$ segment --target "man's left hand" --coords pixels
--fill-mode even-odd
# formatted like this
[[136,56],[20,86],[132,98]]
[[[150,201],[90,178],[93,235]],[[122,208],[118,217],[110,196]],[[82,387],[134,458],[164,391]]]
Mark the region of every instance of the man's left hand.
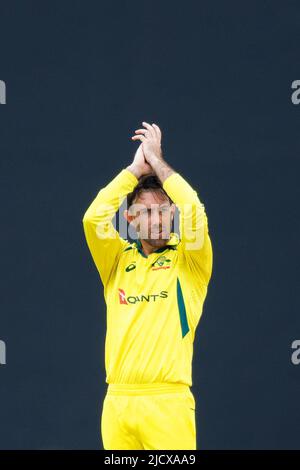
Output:
[[159,159],[159,160],[163,160],[161,145],[161,138],[162,136],[160,128],[155,124],[150,125],[150,124],[146,122],[141,122],[146,129],[139,129],[135,130],[136,135],[132,136],[132,140],[141,140],[143,149],[144,156],[146,161],[151,165],[151,161]]

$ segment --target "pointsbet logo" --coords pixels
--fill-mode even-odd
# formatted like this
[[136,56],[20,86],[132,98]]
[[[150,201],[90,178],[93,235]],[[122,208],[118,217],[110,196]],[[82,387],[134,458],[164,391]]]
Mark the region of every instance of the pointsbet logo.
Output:
[[156,302],[157,300],[164,299],[168,297],[168,291],[164,291],[164,290],[157,294],[153,294],[143,295],[145,294],[138,295],[134,295],[126,296],[126,294],[124,290],[118,287],[119,299],[120,304],[135,304],[139,302]]

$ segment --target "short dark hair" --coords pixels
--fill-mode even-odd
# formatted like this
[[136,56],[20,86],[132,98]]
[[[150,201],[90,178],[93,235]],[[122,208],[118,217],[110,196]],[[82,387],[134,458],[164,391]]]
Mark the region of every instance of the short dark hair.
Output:
[[156,174],[151,174],[149,175],[144,175],[139,179],[138,183],[132,192],[127,195],[127,210],[132,205],[137,197],[144,191],[159,191],[164,194],[172,205],[173,202],[164,189],[159,179]]

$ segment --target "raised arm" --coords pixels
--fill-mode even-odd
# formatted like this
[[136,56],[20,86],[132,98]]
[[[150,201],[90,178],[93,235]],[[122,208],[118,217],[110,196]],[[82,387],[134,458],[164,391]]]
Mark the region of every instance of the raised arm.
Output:
[[129,242],[121,237],[113,225],[112,220],[122,203],[128,193],[132,192],[138,181],[142,175],[152,171],[149,165],[145,162],[141,146],[140,145],[136,153],[132,164],[122,170],[108,185],[101,189],[84,214],[82,221],[87,244],[104,286],[106,285],[111,275],[121,253]]
[[150,124],[143,122],[146,129],[138,129],[132,139],[142,141],[144,155],[146,160],[151,166],[162,183],[164,189],[179,209],[180,219],[180,237],[181,241],[178,248],[183,254],[194,273],[199,275],[204,283],[208,284],[211,276],[213,259],[212,246],[209,234],[208,225],[208,221],[204,205],[200,200],[197,193],[188,182],[165,161],[162,154],[161,145],[161,131],[156,124]]

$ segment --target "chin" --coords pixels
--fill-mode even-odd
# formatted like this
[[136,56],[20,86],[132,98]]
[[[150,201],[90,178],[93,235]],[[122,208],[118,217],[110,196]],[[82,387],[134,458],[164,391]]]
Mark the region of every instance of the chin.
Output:
[[166,245],[166,244],[169,239],[170,238],[160,238],[158,239],[146,239],[145,241],[149,243],[151,246],[156,247],[160,247]]

